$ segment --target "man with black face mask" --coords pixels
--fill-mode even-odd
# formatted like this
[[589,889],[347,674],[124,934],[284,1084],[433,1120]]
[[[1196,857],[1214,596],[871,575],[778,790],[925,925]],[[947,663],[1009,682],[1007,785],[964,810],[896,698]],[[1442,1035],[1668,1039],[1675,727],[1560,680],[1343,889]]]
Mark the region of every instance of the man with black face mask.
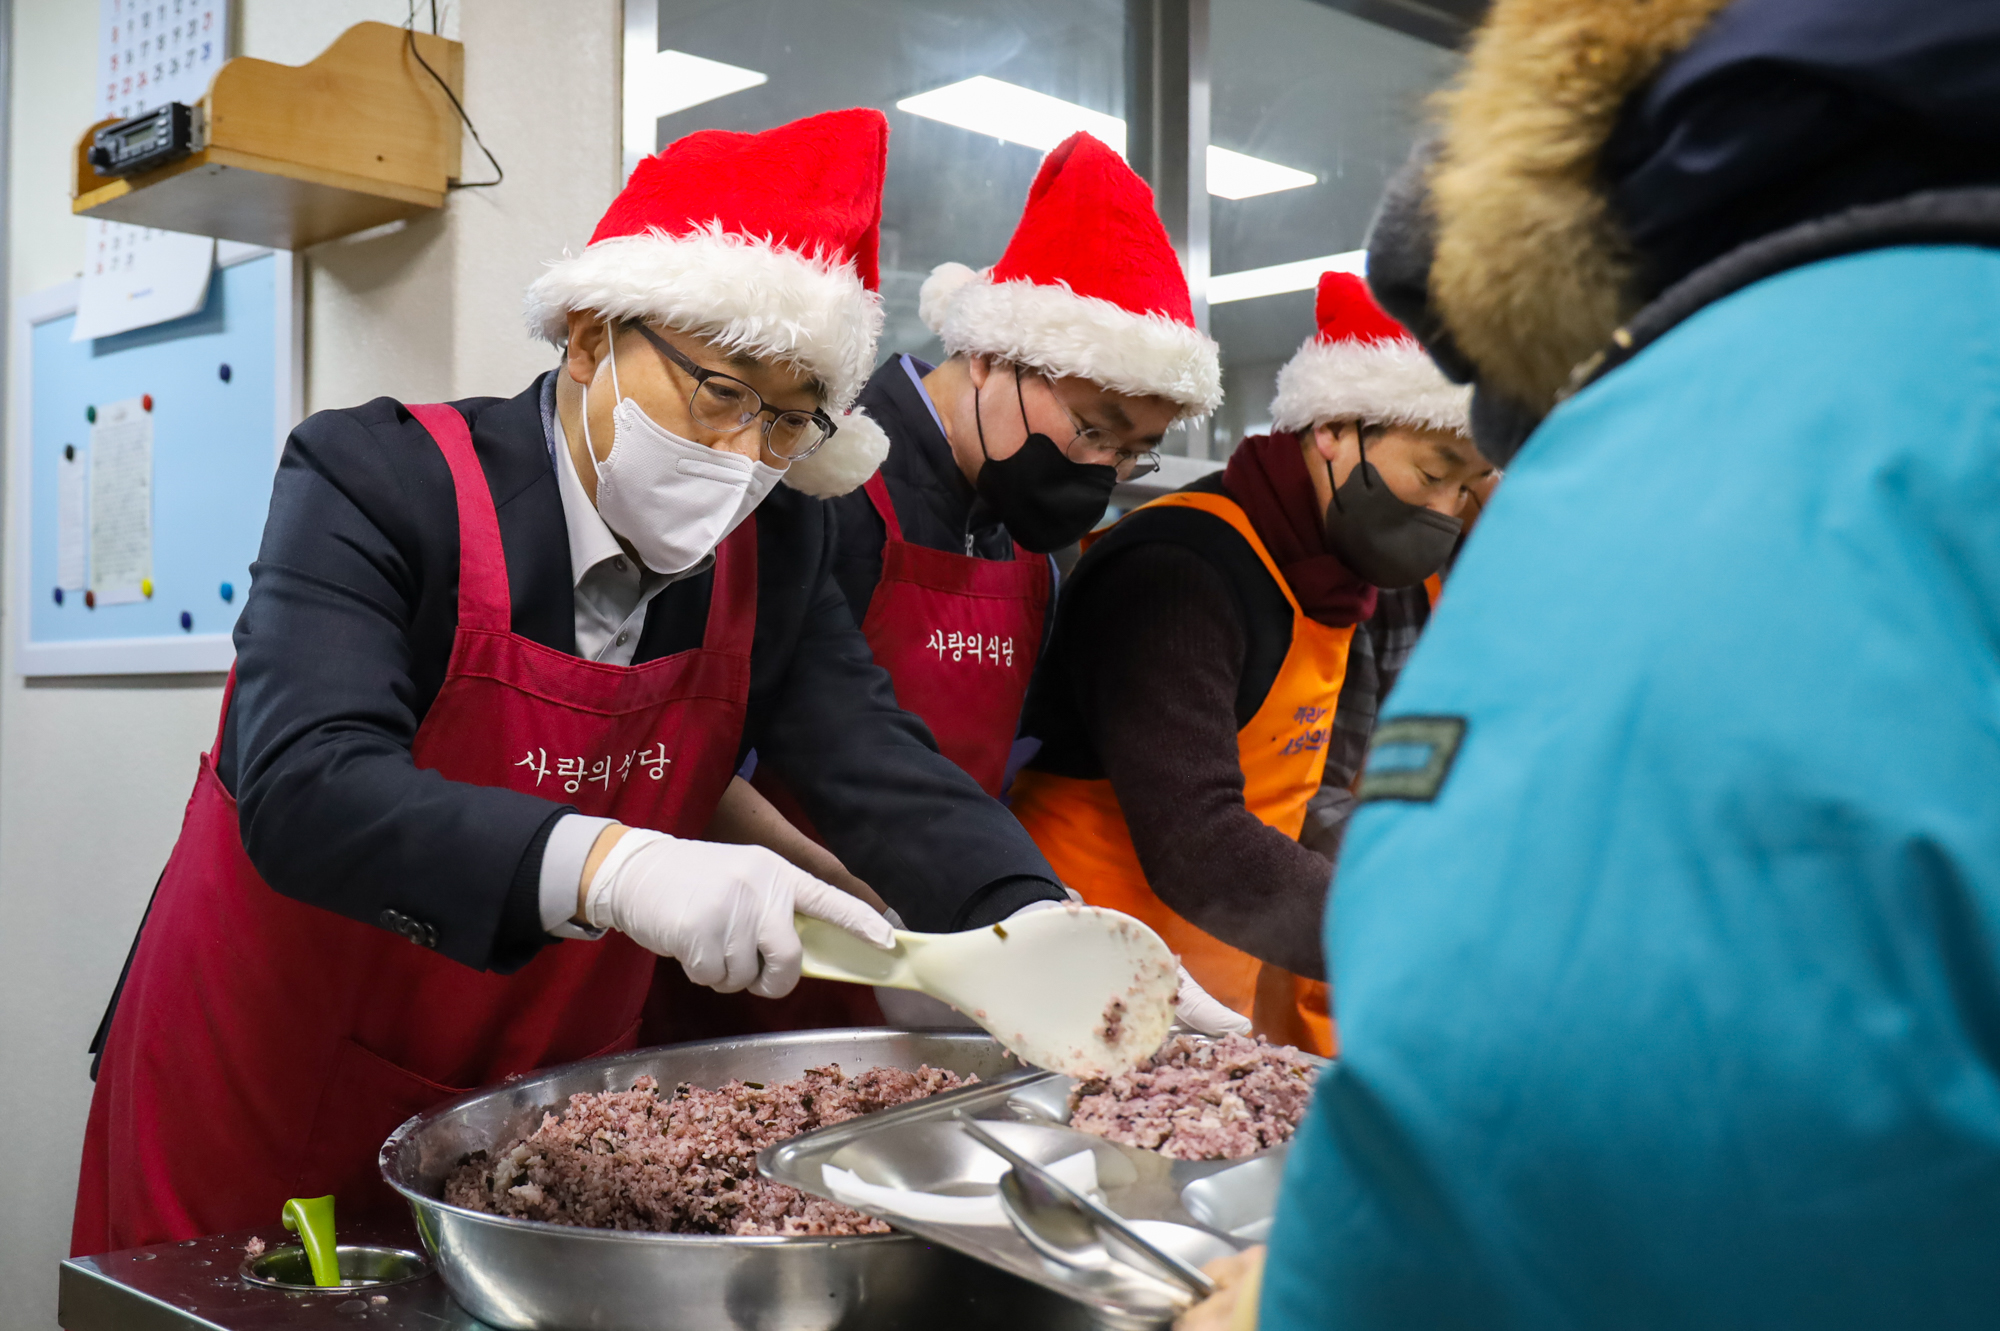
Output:
[[1079,132],[1045,158],[1012,239],[999,262],[980,274],[956,263],[941,265],[923,285],[921,312],[951,355],[934,369],[908,356],[893,356],[878,369],[861,398],[890,437],[890,452],[876,478],[835,504],[841,529],[836,574],[904,706],[926,719],[944,751],[993,793],[1001,793],[1023,699],[1053,606],[1048,554],[1077,542],[1103,518],[1115,484],[1156,467],[1154,448],[1174,421],[1213,410],[1221,398],[1217,347],[1195,328],[1186,281],[1146,186],[1114,151]]
[[1453,387],[1351,274],[1325,274],[1318,295],[1319,332],[1280,373],[1272,434],[1245,439],[1223,472],[1137,510],[1091,546],[1064,590],[1053,645],[1031,692],[1024,729],[1044,745],[1014,785],[1012,806],[1061,876],[1093,902],[1134,913],[1162,933],[1199,984],[1260,1035],[1330,1054],[1334,1048],[1319,939],[1332,847],[1299,843],[1322,783],[1350,781],[1367,739],[1347,745],[1354,712],[1372,720],[1383,677],[1422,625],[1434,584],[1495,472],[1467,437],[1467,390]]
[[[926,721],[941,751],[994,795],[1006,787],[1024,698],[1053,613],[1053,572],[1047,554],[1075,543],[1103,518],[1115,483],[1154,469],[1154,447],[1175,420],[1212,411],[1220,402],[1218,349],[1195,328],[1187,283],[1144,182],[1108,146],[1081,132],[1052,150],[1038,172],[1016,230],[999,262],[981,273],[955,263],[940,266],[922,288],[921,311],[950,354],[936,367],[904,354],[888,358],[863,390],[858,404],[889,436],[890,450],[877,476],[832,504],[839,528],[834,574],[902,706]],[[870,1020],[865,990],[806,984],[784,1017],[820,1025]],[[788,817],[801,815],[778,781],[760,777],[756,783]],[[911,995],[883,994],[895,1018],[932,1020],[944,1012],[906,1012]],[[767,1023],[781,1010],[762,1004],[741,1014]]]

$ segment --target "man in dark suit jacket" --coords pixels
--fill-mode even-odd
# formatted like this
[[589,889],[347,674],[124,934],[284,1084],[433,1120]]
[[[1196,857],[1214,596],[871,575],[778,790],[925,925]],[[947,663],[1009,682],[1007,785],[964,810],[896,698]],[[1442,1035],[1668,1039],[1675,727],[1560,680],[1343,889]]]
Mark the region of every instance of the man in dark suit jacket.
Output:
[[[368,923],[390,908],[434,927],[439,951],[471,966],[511,971],[551,940],[537,909],[549,834],[570,809],[563,803],[427,780],[411,761],[411,743],[443,679],[457,623],[458,525],[446,461],[405,408],[387,399],[313,416],[294,432],[280,465],[253,592],[238,628],[238,677],[218,772],[239,802],[246,850],[273,889]],[[835,534],[824,502],[782,485],[757,509],[758,593],[748,718],[740,747],[782,772],[838,855],[919,930],[954,930],[992,923],[1035,899],[1063,899],[1045,862],[1013,818],[938,751],[923,724],[899,708],[831,573]],[[511,588],[513,632],[574,655],[576,589],[555,455],[542,408],[562,371],[553,371],[515,397],[454,403],[467,418],[498,513]],[[713,568],[664,585],[647,605],[629,665],[657,659],[701,644]]]
[[[588,249],[553,266],[529,291],[530,326],[564,350],[563,364],[512,399],[459,402],[497,514],[515,635],[609,667],[634,667],[703,645],[723,540],[755,511],[757,577],[747,710],[734,761],[750,753],[786,778],[840,856],[916,929],[948,931],[993,922],[1034,901],[1064,899],[1047,865],[1012,819],[941,755],[923,723],[902,710],[853,619],[831,568],[837,534],[823,497],[852,489],[877,468],[887,440],[853,402],[868,374],[879,317],[874,250],[886,126],[875,112],[833,112],[757,136],[696,134],[644,163],[607,214]],[[511,790],[438,779],[411,756],[418,729],[445,679],[459,625],[460,510],[446,456],[406,408],[384,398],[358,408],[318,413],[295,432],[282,459],[253,589],[238,628],[238,679],[216,767],[240,807],[244,849],[272,889],[366,922],[387,921],[468,966],[511,972],[558,936],[595,936],[593,878],[627,880],[626,900],[775,872],[752,850],[685,841],[644,851],[612,818],[582,816],[560,796],[576,782],[510,781]],[[656,952],[681,958],[697,981],[767,993],[791,986],[790,914],[753,893],[763,924],[614,922]],[[728,975],[708,973],[725,937]]]
[[852,404],[868,374],[880,321],[875,250],[888,125],[878,111],[832,112],[758,135],[702,132],[641,163],[584,251],[553,266],[529,289],[529,325],[563,350],[560,365],[513,398],[411,407],[386,399],[313,416],[287,442],[237,639],[238,659],[211,768],[203,767],[106,1032],[81,1173],[72,1246],[85,1253],[219,1232],[266,1220],[288,1195],[338,1194],[345,1214],[401,1209],[375,1170],[376,1149],[396,1124],[463,1089],[633,1044],[658,957],[674,958],[696,984],[776,998],[797,984],[802,962],[795,912],[889,946],[885,916],[764,846],[708,840],[719,802],[750,747],[783,772],[840,854],[919,930],[967,929],[1065,896],[1025,832],[898,707],[830,572],[834,536],[822,497],[856,486],[878,466],[886,441]]

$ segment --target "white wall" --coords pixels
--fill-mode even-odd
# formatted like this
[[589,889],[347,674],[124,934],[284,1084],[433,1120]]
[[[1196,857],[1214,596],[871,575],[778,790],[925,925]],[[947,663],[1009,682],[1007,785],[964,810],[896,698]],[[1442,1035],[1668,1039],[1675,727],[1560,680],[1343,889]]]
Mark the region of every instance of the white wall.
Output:
[[[0,1122],[6,1123],[6,1164],[0,1168],[0,1331],[45,1331],[54,1326],[56,1270],[66,1243],[89,1087],[85,1049],[176,829],[200,751],[210,740],[220,696],[220,676],[23,681],[12,668],[13,606],[0,606],[0,1007]],[[450,0],[444,30],[466,42],[466,107],[508,173],[499,189],[456,192],[443,213],[366,242],[332,242],[307,253],[307,410],[349,405],[383,393],[414,401],[518,392],[554,355],[522,333],[520,293],[545,260],[582,244],[618,186],[620,0]],[[83,224],[69,215],[67,165],[76,135],[91,122],[97,0],[14,0],[8,240],[9,299],[76,277],[83,257]],[[401,0],[237,0],[241,53],[289,63],[305,62],[356,20],[403,21]],[[465,176],[485,178],[486,161],[466,139]],[[7,414],[7,449],[23,447]]]

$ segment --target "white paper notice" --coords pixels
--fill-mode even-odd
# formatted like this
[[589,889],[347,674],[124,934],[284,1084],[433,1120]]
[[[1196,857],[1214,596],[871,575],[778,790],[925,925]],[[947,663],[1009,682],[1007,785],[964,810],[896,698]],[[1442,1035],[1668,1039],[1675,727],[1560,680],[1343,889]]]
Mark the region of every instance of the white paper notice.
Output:
[[143,585],[151,580],[153,557],[151,497],[153,432],[151,416],[135,398],[99,407],[91,432],[89,467],[89,585],[99,606],[139,601],[144,597]]
[[[133,117],[174,101],[193,106],[202,99],[213,76],[226,58],[232,6],[228,0],[101,0],[97,110],[100,119]],[[202,307],[214,258],[212,239],[89,218],[86,256],[72,341],[106,336],[190,315]]]
[[82,590],[86,587],[87,552],[86,455],[71,448],[58,462],[58,562],[57,585],[67,591]]
[[89,248],[71,340],[82,342],[195,314],[203,306],[212,269],[215,242],[212,238],[88,219]]

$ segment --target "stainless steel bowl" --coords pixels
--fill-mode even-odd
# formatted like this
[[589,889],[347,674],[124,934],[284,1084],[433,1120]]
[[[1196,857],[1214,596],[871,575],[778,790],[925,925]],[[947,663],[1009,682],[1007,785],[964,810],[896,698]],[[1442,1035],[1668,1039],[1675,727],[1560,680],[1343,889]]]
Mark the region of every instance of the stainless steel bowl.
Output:
[[383,1178],[407,1200],[438,1271],[458,1302],[482,1323],[522,1331],[659,1331],[675,1327],[740,1328],[744,1331],[914,1331],[1039,1328],[1061,1331],[1092,1325],[1085,1307],[945,1248],[904,1234],[830,1238],[683,1236],[575,1228],[493,1216],[446,1204],[439,1197],[443,1178],[471,1152],[493,1149],[533,1130],[544,1113],[559,1111],[574,1093],[628,1089],[641,1074],[710,1088],[732,1079],[783,1081],[832,1062],[853,1073],[875,1066],[939,1067],[989,1080],[1020,1068],[1010,1054],[984,1033],[861,1029],[804,1032],[642,1050],[553,1069],[459,1099],[403,1124],[381,1148]]

